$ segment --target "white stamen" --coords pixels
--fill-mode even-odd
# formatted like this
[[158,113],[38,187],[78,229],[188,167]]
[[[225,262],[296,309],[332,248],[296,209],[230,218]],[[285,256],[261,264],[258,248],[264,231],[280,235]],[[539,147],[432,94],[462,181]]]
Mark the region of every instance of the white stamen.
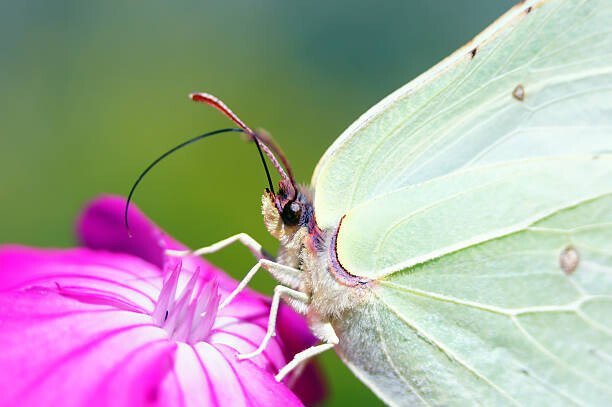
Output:
[[181,267],[180,262],[172,272],[163,286],[155,308],[152,314],[154,321],[168,332],[169,336],[175,340],[190,343],[194,343],[205,340],[209,334],[216,318],[220,297],[218,293],[218,285],[216,280],[206,280],[202,277],[199,268],[195,271],[177,298],[177,289]]

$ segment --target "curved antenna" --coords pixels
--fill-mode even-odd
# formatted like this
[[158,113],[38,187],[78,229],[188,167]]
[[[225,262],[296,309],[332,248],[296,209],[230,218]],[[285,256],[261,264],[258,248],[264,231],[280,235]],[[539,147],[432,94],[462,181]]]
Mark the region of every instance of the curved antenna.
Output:
[[[128,218],[129,205],[136,189],[146,174],[161,161],[176,151],[205,138],[222,133],[233,132],[238,132],[245,133],[244,129],[240,128],[225,128],[200,135],[190,139],[178,145],[167,151],[157,158],[142,171],[132,186],[128,195],[124,212],[124,223],[129,235],[131,236]],[[264,166],[268,179],[270,185],[272,185],[270,175],[264,160]]]
[[[276,157],[266,142],[261,139],[259,135],[254,132],[226,105],[219,99],[213,95],[205,93],[192,93],[188,95],[191,100],[209,105],[215,108],[232,120],[236,124],[243,129],[246,133],[252,137],[257,144],[259,149],[263,151],[270,160],[283,179],[291,180],[292,185],[294,185],[293,177],[288,175],[278,161]],[[281,155],[283,162],[287,162],[282,155]],[[291,173],[289,167],[286,169]],[[276,147],[273,148],[278,151]]]

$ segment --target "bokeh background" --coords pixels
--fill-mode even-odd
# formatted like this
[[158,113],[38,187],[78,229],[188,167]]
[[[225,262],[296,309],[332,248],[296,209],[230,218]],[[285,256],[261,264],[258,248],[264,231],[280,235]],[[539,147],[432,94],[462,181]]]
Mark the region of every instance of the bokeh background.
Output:
[[[208,91],[224,99],[251,127],[268,129],[286,152],[299,180],[307,184],[319,157],[346,126],[377,101],[425,70],[470,39],[512,5],[512,1],[471,0],[321,1],[294,2],[285,0],[233,1],[122,1],[86,2],[74,0],[0,1],[0,243],[14,242],[42,246],[74,246],[73,219],[87,200],[101,193],[126,194],[135,177],[151,160],[175,144],[200,133],[232,125],[214,110],[188,101],[186,95],[193,91]],[[193,247],[206,245],[241,231],[247,232],[274,252],[277,243],[265,233],[260,214],[260,197],[266,183],[255,149],[233,133],[203,141],[165,161],[147,177],[136,195],[136,203],[170,233]],[[326,405],[377,405],[382,403],[330,352],[320,359],[331,388]],[[237,245],[209,258],[238,279],[255,263],[247,250]],[[275,282],[262,272],[252,284],[257,290],[270,294]]]

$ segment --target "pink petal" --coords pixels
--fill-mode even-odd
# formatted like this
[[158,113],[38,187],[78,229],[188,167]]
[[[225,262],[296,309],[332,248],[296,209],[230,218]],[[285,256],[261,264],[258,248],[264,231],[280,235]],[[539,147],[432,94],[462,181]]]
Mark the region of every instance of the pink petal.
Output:
[[[273,375],[262,370],[250,361],[238,361],[235,357],[235,349],[223,346],[213,346],[203,341],[193,346],[181,345],[177,353],[177,369],[178,381],[185,390],[187,405],[218,406],[268,406],[279,405],[284,407],[301,406],[300,400],[284,385],[275,381]],[[201,386],[204,382],[208,386]]]
[[161,276],[154,266],[138,258],[127,255],[92,251],[87,249],[53,250],[35,249],[17,246],[5,246],[0,248],[0,291],[22,289],[30,287],[45,287],[82,301],[91,303],[124,304],[124,309],[139,310],[143,312],[152,311],[161,286]]
[[328,397],[327,387],[318,364],[315,360],[306,365],[297,379],[290,387],[293,393],[297,395],[304,405],[309,406],[314,406],[319,404]]
[[[154,264],[161,270],[164,262],[164,249],[183,250],[187,247],[174,240],[151,221],[133,204],[130,209],[129,216],[132,239],[125,230],[123,214],[125,198],[112,196],[103,196],[89,203],[77,223],[77,233],[85,246],[92,248],[132,254]],[[269,299],[248,289],[237,296],[231,304],[220,312],[214,330],[214,341],[230,346],[241,352],[250,352],[257,348],[267,328],[270,303]],[[304,318],[298,315],[287,306],[281,305],[278,325],[278,336],[272,340],[266,352],[253,360],[256,365],[271,371],[283,365],[296,353],[316,343],[316,339],[311,334]],[[310,405],[322,400],[325,395],[325,387],[315,364],[310,363],[293,386],[299,397]],[[182,259],[184,268],[193,272],[198,266],[205,273],[213,273],[219,282],[222,299],[237,286],[237,282],[199,257],[190,256]],[[231,327],[222,328],[227,321],[233,321]],[[240,335],[241,328],[249,334]]]
[[263,372],[253,363],[249,361],[237,361],[231,348],[220,346],[218,348],[225,358],[229,363],[241,382],[250,384],[245,390],[247,400],[256,406],[269,406],[273,405],[280,406],[293,406],[302,404],[296,396],[296,395],[289,391],[287,387],[281,383],[276,382],[272,373],[267,373]]
[[175,353],[178,345],[165,341],[147,343],[129,353],[124,359],[105,375],[100,382],[99,386],[95,389],[86,405],[120,406],[179,406],[184,403],[185,389],[181,388],[175,377],[176,359]]
[[[125,198],[116,196],[103,196],[94,200],[86,206],[77,223],[77,235],[84,246],[94,249],[131,254],[139,257],[155,265],[162,272],[166,258],[164,254],[164,250],[185,250],[187,247],[173,239],[149,219],[134,205],[130,206],[129,217],[131,237],[125,227],[124,216]],[[211,265],[200,257],[189,256],[181,259],[185,270],[194,271],[199,267],[203,274],[214,273],[221,287],[226,291],[231,291],[236,283],[228,276]]]
[[[244,322],[237,319],[224,317],[219,317],[209,341],[215,345],[224,345],[233,348],[236,353],[250,353],[256,350],[259,346],[264,337],[266,331],[264,327],[259,324]],[[250,360],[255,364],[271,373],[276,373],[285,365],[287,360],[284,355],[284,350],[278,340],[271,340],[263,353]]]
[[131,238],[125,227],[123,215],[125,204],[125,199],[117,196],[103,196],[96,199],[86,206],[77,223],[77,235],[84,246],[91,248],[132,254],[156,265],[159,270],[163,269],[164,261],[163,249],[180,249],[184,248],[167,235],[144,215],[135,205],[131,205],[129,215]]
[[[0,354],[0,404],[8,406],[14,405],[27,406],[55,405],[68,406],[96,406],[100,405],[131,406],[134,400],[154,400],[153,396],[170,370],[174,349],[163,330],[153,325],[149,316],[115,309],[105,306],[86,304],[67,298],[43,288],[17,292],[5,292],[0,295],[0,346],[3,350]],[[113,381],[118,377],[131,385],[122,389],[124,393],[110,404],[104,395],[121,384]]]
[[[269,307],[268,303],[245,292],[216,319],[211,344],[199,343],[195,347],[204,347],[206,359],[201,360],[190,345],[169,341],[167,332],[155,324],[152,308],[140,311],[138,307],[153,303],[160,294],[162,277],[155,266],[141,259],[124,254],[100,252],[85,249],[63,250],[40,250],[14,246],[0,248],[0,346],[11,351],[0,354],[0,400],[7,400],[8,405],[183,405],[190,406],[200,398],[257,405],[261,394],[252,388],[253,378],[243,376],[243,366],[259,378],[257,386],[271,387],[285,398],[297,400],[284,385],[275,383],[272,375],[285,361],[282,346],[274,339],[264,354],[252,361],[236,363],[236,352],[252,352],[263,338]],[[202,276],[197,273],[182,276],[181,290],[189,290]],[[190,350],[191,359],[183,357],[185,346]],[[187,295],[178,294],[178,302]],[[272,384],[258,383],[268,379]]]

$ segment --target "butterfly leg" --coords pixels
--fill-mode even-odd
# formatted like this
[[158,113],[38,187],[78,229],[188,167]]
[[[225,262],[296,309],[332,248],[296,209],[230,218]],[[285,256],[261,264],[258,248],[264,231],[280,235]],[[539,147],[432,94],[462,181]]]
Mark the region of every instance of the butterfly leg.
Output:
[[211,245],[203,247],[193,251],[189,250],[166,250],[165,253],[170,256],[181,257],[192,255],[204,255],[216,252],[236,242],[240,242],[249,249],[254,256],[258,259],[258,263],[252,267],[236,288],[220,305],[221,310],[230,303],[235,297],[240,292],[244,289],[257,272],[262,267],[270,272],[280,283],[288,286],[297,288],[299,284],[300,278],[299,270],[276,263],[271,260],[272,256],[265,252],[260,244],[246,233],[239,233]]
[[270,340],[275,334],[277,315],[281,297],[287,301],[293,309],[303,314],[306,312],[309,298],[305,293],[280,285],[275,287],[271,305],[268,323],[267,332],[258,348],[254,352],[236,355],[240,359],[250,359],[262,353]]
[[268,259],[272,257],[265,252],[260,244],[254,239],[246,233],[240,233],[229,237],[211,245],[203,247],[193,251],[189,250],[165,250],[166,255],[181,257],[189,255],[195,255],[197,256],[209,254],[216,252],[236,242],[239,242],[246,246],[257,259],[267,258]]
[[284,377],[304,362],[332,348],[338,344],[339,340],[333,328],[330,323],[317,323],[310,327],[315,334],[323,339],[325,343],[313,346],[303,351],[296,354],[293,359],[278,372],[275,378],[278,382],[282,381]]
[[220,304],[219,309],[222,309],[226,306],[245,288],[256,273],[262,267],[268,271],[275,278],[282,284],[285,284],[292,287],[298,287],[301,271],[266,259],[260,259],[250,270],[228,297]]

